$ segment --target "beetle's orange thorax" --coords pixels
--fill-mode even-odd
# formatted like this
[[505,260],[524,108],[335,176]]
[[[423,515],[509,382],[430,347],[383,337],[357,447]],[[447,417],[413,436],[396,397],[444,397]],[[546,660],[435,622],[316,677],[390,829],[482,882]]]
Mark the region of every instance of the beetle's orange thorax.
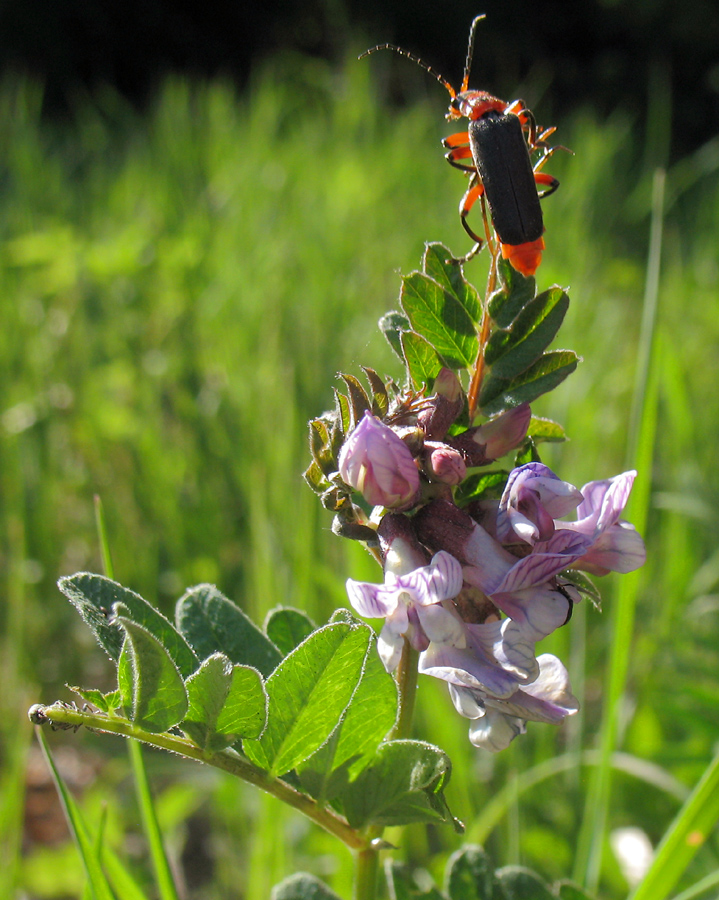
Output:
[[461,93],[451,102],[447,118],[454,119],[463,117],[473,120],[479,119],[489,111],[494,111],[502,113],[506,110],[508,103],[484,91],[474,90],[469,90]]

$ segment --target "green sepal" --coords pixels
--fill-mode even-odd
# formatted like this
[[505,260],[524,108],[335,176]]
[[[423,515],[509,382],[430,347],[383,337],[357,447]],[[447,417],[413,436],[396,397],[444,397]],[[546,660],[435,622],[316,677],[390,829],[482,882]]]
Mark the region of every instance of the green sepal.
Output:
[[126,637],[121,653],[122,674],[118,668],[119,687],[123,705],[136,725],[151,733],[166,732],[182,720],[188,710],[188,697],[181,674],[166,649],[154,635],[125,614],[127,610],[120,602],[113,607],[114,619],[124,630]]
[[556,900],[556,896],[549,887],[535,872],[528,868],[520,866],[508,866],[495,871],[494,875],[496,884],[494,900]]
[[331,735],[349,704],[363,672],[372,633],[368,626],[339,623],[325,626],[314,632],[283,660],[267,680],[266,688],[269,699],[267,728],[259,740],[245,741],[243,745],[244,752],[252,762],[276,776],[294,769],[316,751]]
[[452,816],[447,807],[443,792],[451,774],[451,764],[447,755],[437,747],[427,743],[411,740],[397,740],[380,744],[375,758],[343,792],[341,798],[345,814],[352,827],[361,828],[371,824],[384,826],[401,825],[411,822],[452,822],[458,831],[463,827]]
[[466,310],[456,298],[430,277],[420,272],[414,272],[402,279],[400,302],[412,325],[412,329],[426,339],[450,368],[457,369],[469,368],[477,355],[478,341],[475,325]]
[[361,367],[367,378],[370,388],[372,404],[372,414],[380,418],[384,418],[389,410],[389,397],[386,385],[375,371],[368,367]]
[[188,679],[185,684],[189,700],[189,709],[180,727],[194,743],[206,750],[219,751],[235,743],[241,738],[258,738],[265,727],[267,715],[267,697],[261,677],[257,670],[246,666],[235,665],[223,654],[217,653],[205,660],[199,670]]
[[354,428],[362,419],[366,411],[372,412],[372,403],[365,389],[356,377],[352,375],[340,373],[339,377],[344,381],[347,387],[350,406],[350,430]]
[[526,402],[530,403],[538,397],[554,389],[576,368],[580,358],[572,351],[566,350],[557,350],[542,354],[536,362],[514,379],[499,378],[492,373],[485,379],[480,393],[479,404],[483,415],[493,415]]
[[561,288],[556,287],[545,291],[527,303],[516,318],[509,329],[497,329],[491,336],[485,349],[485,360],[495,378],[513,379],[534,364],[557,334],[569,305],[569,297]]
[[268,637],[279,650],[283,657],[293,650],[315,630],[315,625],[305,612],[289,607],[277,607],[269,611],[263,625],[263,629]]
[[582,595],[587,596],[594,607],[600,612],[602,608],[602,597],[600,591],[592,580],[583,572],[576,569],[567,569],[560,572],[561,577],[570,583],[580,591]]
[[217,652],[223,653],[234,663],[256,668],[265,678],[283,658],[281,652],[262,631],[239,607],[227,598],[213,585],[203,584],[188,589],[176,606],[177,627],[202,661]]
[[342,900],[339,896],[335,893],[323,882],[311,874],[300,872],[292,875],[285,879],[273,888],[269,900]]
[[472,322],[478,325],[482,315],[482,304],[476,289],[465,279],[461,262],[454,258],[446,247],[440,243],[430,243],[426,245],[422,261],[422,271],[459,301],[468,314]]
[[477,845],[464,845],[449,858],[447,865],[445,879],[445,890],[450,900],[493,900],[494,881],[492,865],[484,849]]
[[199,667],[199,661],[185,639],[166,618],[139,595],[105,576],[89,573],[79,573],[59,579],[58,586],[76,608],[101,645],[113,660],[118,660],[124,640],[123,632],[118,623],[111,620],[111,611],[116,603],[121,603],[126,608],[128,617],[154,635],[170,655],[183,677],[187,677]]
[[401,347],[410,381],[415,390],[419,390],[425,385],[430,385],[434,380],[445,363],[439,356],[434,348],[424,337],[412,331],[408,331],[401,334]]

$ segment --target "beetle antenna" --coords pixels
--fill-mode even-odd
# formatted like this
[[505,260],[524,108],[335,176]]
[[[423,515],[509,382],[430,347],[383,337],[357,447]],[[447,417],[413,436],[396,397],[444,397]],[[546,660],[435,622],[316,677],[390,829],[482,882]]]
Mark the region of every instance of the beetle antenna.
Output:
[[486,14],[480,14],[473,19],[470,28],[469,40],[462,85],[460,93],[465,92],[468,88],[470,72],[473,54],[476,29],[479,22],[486,18]]
[[[361,59],[379,50],[390,50],[409,59],[426,71],[447,89],[452,99],[456,98],[456,92],[450,83],[437,71],[432,67],[426,63],[419,57],[397,46],[387,43],[370,48],[362,53],[357,59]],[[484,18],[482,16],[477,18]]]

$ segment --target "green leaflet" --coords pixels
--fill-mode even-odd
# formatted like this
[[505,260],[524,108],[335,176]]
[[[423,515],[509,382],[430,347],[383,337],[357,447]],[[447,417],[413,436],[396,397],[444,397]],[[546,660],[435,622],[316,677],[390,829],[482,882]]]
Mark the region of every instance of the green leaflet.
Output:
[[261,677],[258,671],[249,667],[232,664],[228,658],[218,653],[205,660],[199,670],[187,680],[186,685],[189,701],[189,708],[180,727],[201,748],[213,751],[220,750],[235,743],[241,738],[258,738],[265,726],[267,713],[267,697]]
[[352,827],[360,828],[370,824],[387,826],[419,821],[425,822],[452,821],[443,796],[443,789],[450,777],[451,763],[446,754],[437,747],[420,741],[398,740],[381,744],[375,758],[346,789],[341,796],[345,814]]
[[181,675],[167,651],[154,635],[125,615],[123,605],[118,603],[115,607],[115,619],[125,632],[126,638],[118,667],[118,677],[123,704],[136,725],[151,733],[165,732],[182,720],[188,708],[188,697]]
[[202,661],[216,652],[224,653],[233,663],[250,666],[257,669],[265,678],[282,659],[280,651],[262,631],[239,607],[227,598],[214,585],[202,584],[188,589],[178,603],[176,609],[176,619],[178,628]]
[[74,605],[101,645],[113,660],[118,660],[123,643],[124,635],[118,623],[111,620],[110,614],[115,603],[121,603],[127,611],[127,616],[155,636],[164,647],[183,676],[187,677],[198,667],[199,661],[183,637],[166,618],[139,595],[102,575],[87,573],[80,573],[59,579],[58,586]]
[[468,368],[476,357],[478,341],[475,326],[467,311],[455,297],[434,280],[421,272],[414,272],[403,278],[400,296],[400,303],[414,330],[428,341],[451,369]]
[[368,626],[336,623],[318,629],[283,660],[265,683],[269,699],[267,728],[259,740],[244,742],[243,749],[250,760],[274,775],[281,775],[295,768],[319,748],[333,732],[349,703],[362,675],[372,634]]

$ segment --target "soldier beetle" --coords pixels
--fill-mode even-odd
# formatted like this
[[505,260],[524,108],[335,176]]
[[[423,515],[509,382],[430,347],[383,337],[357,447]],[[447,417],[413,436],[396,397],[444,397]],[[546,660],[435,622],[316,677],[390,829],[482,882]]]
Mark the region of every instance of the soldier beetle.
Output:
[[[462,85],[459,92],[439,73],[417,56],[392,44],[378,45],[364,52],[360,59],[379,50],[391,50],[415,62],[444,86],[451,98],[446,118],[450,120],[465,118],[469,120],[468,130],[448,136],[442,143],[449,150],[445,157],[451,165],[466,172],[470,182],[459,207],[462,226],[476,244],[465,259],[471,258],[482,246],[484,239],[473,231],[467,220],[470,211],[478,199],[486,200],[502,256],[524,275],[533,275],[540,264],[544,247],[544,227],[540,199],[554,192],[560,184],[556,178],[539,170],[557,148],[547,145],[547,139],[555,130],[554,126],[539,133],[534,116],[521,99],[507,102],[484,91],[468,89],[477,24],[486,17],[480,14],[472,21]],[[530,155],[537,150],[541,156],[533,166]],[[491,237],[482,205],[486,239]]]

